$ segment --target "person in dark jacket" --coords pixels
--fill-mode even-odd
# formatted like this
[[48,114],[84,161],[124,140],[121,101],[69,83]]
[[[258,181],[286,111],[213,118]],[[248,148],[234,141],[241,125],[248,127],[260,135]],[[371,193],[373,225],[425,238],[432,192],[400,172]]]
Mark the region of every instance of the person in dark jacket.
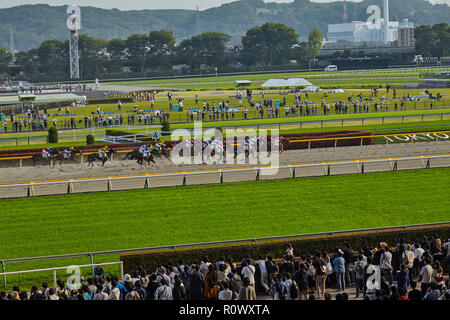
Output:
[[302,300],[302,296],[304,296],[306,301],[308,298],[308,289],[307,270],[306,266],[304,263],[300,263],[299,268],[299,270],[294,274],[293,278],[295,282],[296,282],[299,288],[299,300]]
[[394,276],[394,281],[397,281],[397,286],[398,288],[402,288],[407,291],[409,284],[409,270],[407,269],[405,264],[401,264],[400,269]]
[[186,289],[178,275],[175,275],[174,280],[174,286],[172,290],[173,301],[174,300],[186,300]]
[[192,300],[202,300],[204,295],[203,296],[205,286],[205,282],[203,274],[200,272],[197,265],[193,265],[192,269],[194,270],[190,279],[191,297]]

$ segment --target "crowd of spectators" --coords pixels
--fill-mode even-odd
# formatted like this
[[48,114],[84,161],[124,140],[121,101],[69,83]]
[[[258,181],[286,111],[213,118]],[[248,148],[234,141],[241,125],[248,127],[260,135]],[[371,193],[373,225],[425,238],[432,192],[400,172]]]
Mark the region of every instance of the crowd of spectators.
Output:
[[[381,242],[378,247],[365,247],[355,252],[348,243],[342,248],[336,247],[331,253],[315,251],[310,255],[295,256],[292,244],[287,245],[285,255],[277,261],[270,254],[255,259],[247,255],[241,261],[236,263],[230,258],[221,257],[216,261],[210,261],[205,257],[188,265],[181,260],[176,264],[159,265],[156,270],[148,272],[141,268],[123,276],[123,280],[112,274],[106,275],[102,267],[94,268],[94,276],[85,280],[81,277],[81,285],[77,286],[58,280],[56,288],[49,288],[48,283],[43,283],[41,290],[34,285],[28,293],[15,286],[12,293],[0,292],[0,300],[187,300],[257,300],[257,292],[266,298],[270,297],[275,300],[299,300],[332,299],[332,291],[336,300],[360,299],[369,300],[450,300],[450,282],[448,278],[448,272],[450,268],[450,240],[444,244],[436,233],[430,240],[425,236],[420,240],[415,240],[411,243],[407,243],[402,239],[394,246],[390,246],[385,242]],[[380,271],[380,283],[378,288],[367,287],[371,280],[375,279],[376,270]]]

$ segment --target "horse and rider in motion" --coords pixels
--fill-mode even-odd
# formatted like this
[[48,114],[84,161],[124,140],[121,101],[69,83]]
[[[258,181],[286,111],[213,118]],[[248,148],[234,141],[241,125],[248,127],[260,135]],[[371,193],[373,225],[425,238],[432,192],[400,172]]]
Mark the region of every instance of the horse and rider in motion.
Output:
[[115,150],[111,148],[111,149],[107,146],[102,147],[104,148],[99,149],[97,153],[95,153],[88,155],[88,160],[87,158],[88,166],[94,167],[93,163],[97,160],[98,160],[102,162],[102,166],[103,168],[107,160],[112,158],[112,156],[115,152]]
[[[280,137],[267,139],[267,136],[251,136],[253,137],[245,136],[243,144],[243,149],[245,153],[245,158],[247,159],[251,153],[265,151],[270,157],[272,150],[272,145],[274,145],[274,149],[281,153],[283,152],[285,147],[288,143],[287,139]],[[227,151],[223,141],[214,137],[209,137],[202,140],[202,157],[211,158],[218,154],[222,154],[225,158]],[[187,150],[191,150],[191,155],[195,157],[194,139],[189,139],[181,142]],[[234,151],[234,158],[238,157],[238,141],[235,141],[232,151]]]
[[162,143],[158,142],[153,145],[144,144],[138,149],[136,149],[128,153],[123,160],[137,160],[137,164],[143,165],[144,161],[146,161],[149,166],[151,162],[156,163],[154,159],[157,156],[164,156],[168,158],[170,154],[170,145],[167,143]]

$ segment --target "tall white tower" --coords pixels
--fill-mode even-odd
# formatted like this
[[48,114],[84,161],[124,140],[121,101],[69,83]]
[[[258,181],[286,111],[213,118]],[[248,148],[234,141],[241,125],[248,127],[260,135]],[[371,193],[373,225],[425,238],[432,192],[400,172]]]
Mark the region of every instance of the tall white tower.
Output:
[[10,46],[9,50],[12,55],[12,64],[14,64],[16,60],[15,54],[16,52],[15,48],[14,43],[13,29],[11,27],[10,32]]
[[69,6],[67,9],[67,13],[69,16],[67,19],[66,24],[70,32],[69,45],[70,67],[70,79],[80,79],[79,59],[79,55],[78,44],[79,36],[78,32],[81,28],[81,19],[80,8],[76,6]]
[[389,42],[389,0],[384,0],[384,38],[384,42],[387,43]]

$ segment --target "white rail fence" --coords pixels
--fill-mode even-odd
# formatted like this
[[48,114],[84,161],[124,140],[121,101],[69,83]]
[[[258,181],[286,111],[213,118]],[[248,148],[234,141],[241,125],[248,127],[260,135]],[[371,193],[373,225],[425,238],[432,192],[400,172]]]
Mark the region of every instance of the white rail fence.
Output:
[[[52,186],[65,185],[67,189],[55,190],[54,188],[48,193],[43,193],[39,195],[71,194],[76,193],[75,185],[97,183],[94,192],[113,191],[113,182],[136,180],[140,179],[144,181],[144,185],[127,185],[125,189],[121,188],[120,190],[151,189],[150,185],[151,179],[158,178],[172,178],[177,177],[180,179],[166,179],[166,181],[159,181],[158,186],[152,186],[153,187],[188,186],[188,177],[196,177],[208,175],[218,175],[218,179],[213,181],[205,182],[208,184],[214,184],[218,183],[223,184],[225,175],[235,173],[254,173],[253,178],[250,179],[251,175],[240,180],[229,182],[250,181],[260,181],[264,175],[264,171],[272,170],[276,168],[280,169],[276,175],[271,177],[276,179],[297,178],[297,170],[306,168],[310,169],[319,168],[323,168],[323,175],[327,176],[331,176],[331,168],[338,166],[347,166],[345,172],[340,172],[336,174],[361,174],[371,172],[393,171],[409,169],[427,169],[431,168],[431,161],[441,160],[439,164],[434,164],[433,167],[450,167],[450,154],[439,155],[401,157],[378,159],[357,160],[333,162],[326,162],[309,164],[281,165],[278,167],[257,167],[234,169],[223,169],[187,172],[165,173],[157,173],[141,175],[132,175],[111,177],[76,179],[53,181],[33,182],[4,184],[0,185],[0,198],[23,197],[31,197],[36,196],[35,188],[42,186],[49,188]],[[403,169],[399,169],[398,162],[415,161],[414,165],[411,164]],[[367,170],[368,164],[387,164],[387,166],[377,167],[376,170]],[[284,175],[280,177],[280,170],[290,170],[289,176]],[[303,177],[316,176],[319,174],[314,174],[303,175]],[[86,186],[82,192],[92,192],[92,190],[86,191]],[[105,183],[103,188],[100,183]],[[6,193],[1,191],[6,189]]]
[[[117,262],[101,263],[96,264],[82,265],[75,265],[63,267],[59,267],[39,269],[27,270],[7,272],[0,273],[0,276],[3,276],[4,281],[4,285],[6,288],[6,276],[16,275],[20,274],[24,274],[44,272],[53,272],[53,288],[57,288],[57,271],[64,270],[68,270],[75,267],[78,268],[90,268],[92,269],[97,266],[120,265],[120,273],[122,280],[124,275],[123,262],[121,261]],[[3,269],[4,271],[4,266]]]

